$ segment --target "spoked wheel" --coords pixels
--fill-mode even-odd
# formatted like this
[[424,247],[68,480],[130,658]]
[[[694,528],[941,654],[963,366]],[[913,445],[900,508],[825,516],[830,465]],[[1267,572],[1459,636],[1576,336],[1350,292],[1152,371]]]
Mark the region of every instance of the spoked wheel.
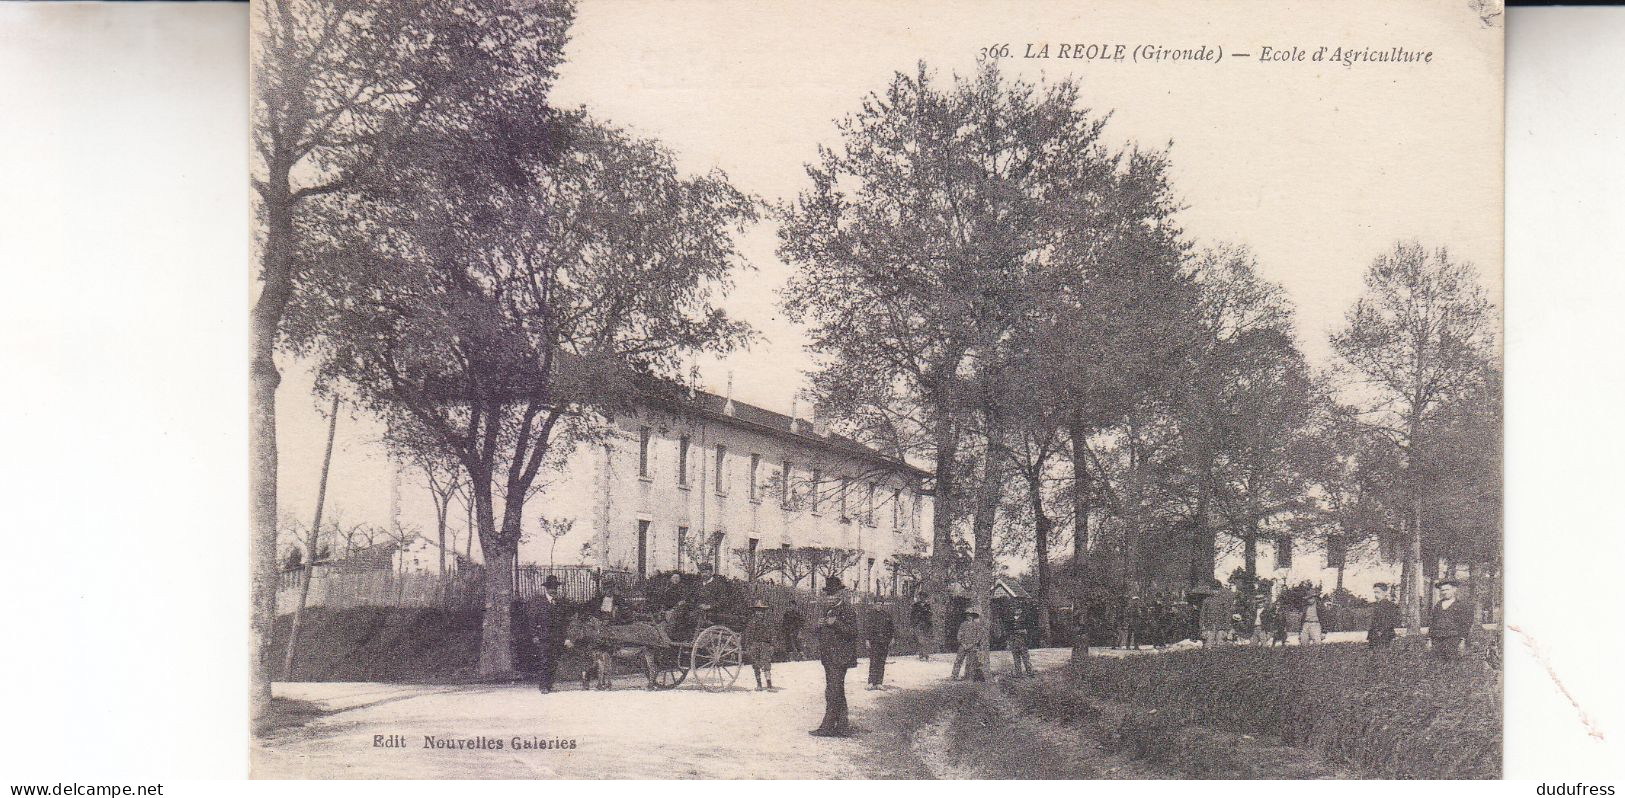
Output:
[[672,689],[683,683],[690,670],[680,662],[675,663],[658,665],[655,673],[656,685],[657,689]]
[[706,690],[711,691],[726,689],[735,683],[742,669],[743,659],[740,635],[725,626],[715,625],[706,628],[695,637],[691,652],[691,667],[696,683]]

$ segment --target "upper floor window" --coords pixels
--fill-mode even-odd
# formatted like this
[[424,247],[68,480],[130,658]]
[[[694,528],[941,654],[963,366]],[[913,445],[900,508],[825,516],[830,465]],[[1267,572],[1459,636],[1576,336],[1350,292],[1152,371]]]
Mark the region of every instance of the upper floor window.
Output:
[[714,489],[716,493],[723,494],[727,492],[725,464],[727,449],[725,445],[719,444],[715,446],[714,475]]
[[810,508],[813,513],[818,513],[821,508],[822,472],[818,469],[812,470],[810,494]]
[[686,434],[679,438],[678,449],[677,478],[678,485],[688,485],[690,439]]
[[850,485],[850,479],[847,477],[841,477],[839,481],[839,513],[842,520],[846,520],[850,518],[849,511],[848,497]]
[[902,497],[902,492],[901,488],[894,488],[892,494],[892,528],[899,529],[903,528]]
[[793,495],[792,484],[793,466],[791,461],[785,460],[782,465],[781,475],[780,496],[780,505],[786,508],[791,507]]
[[869,482],[867,486],[864,509],[864,523],[870,526],[875,526],[875,498],[877,487],[876,482]]
[[649,427],[645,426],[640,429],[639,460],[639,477],[650,477],[650,453],[651,431]]
[[749,483],[748,494],[750,499],[754,501],[760,501],[758,480],[759,476],[761,454],[752,453],[750,458],[748,475]]

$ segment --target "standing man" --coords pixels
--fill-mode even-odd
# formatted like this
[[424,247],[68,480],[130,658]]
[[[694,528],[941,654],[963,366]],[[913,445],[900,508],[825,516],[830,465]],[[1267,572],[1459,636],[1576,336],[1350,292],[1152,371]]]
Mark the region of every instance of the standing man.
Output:
[[910,623],[914,633],[917,646],[918,659],[922,661],[928,661],[935,648],[932,633],[932,614],[928,599],[923,591],[918,591],[915,596],[910,613]]
[[887,657],[894,634],[894,624],[888,611],[883,605],[875,605],[870,612],[866,628],[869,653],[869,665],[867,690],[882,690]]
[[837,577],[830,577],[822,588],[826,602],[823,616],[818,631],[819,656],[826,675],[826,712],[819,727],[809,732],[813,737],[842,737],[850,735],[844,679],[848,670],[856,665],[857,618],[854,611],[844,599],[844,583]]
[[539,655],[538,686],[541,693],[546,694],[552,692],[557,668],[565,647],[569,619],[560,597],[560,583],[556,576],[549,574],[543,582],[544,592],[532,605],[530,612],[533,642],[537,645]]
[[758,600],[752,606],[752,615],[744,630],[743,644],[756,681],[756,690],[772,690],[771,667],[775,650],[774,636],[775,630],[766,601]]
[[1368,646],[1372,648],[1388,648],[1396,638],[1395,629],[1401,624],[1400,611],[1396,603],[1389,598],[1389,586],[1385,583],[1379,582],[1374,585],[1374,602],[1367,637]]
[[799,659],[802,655],[802,647],[801,634],[804,621],[802,615],[793,601],[785,611],[781,620],[782,640],[787,659]]
[[1468,641],[1476,624],[1471,607],[1457,598],[1458,583],[1453,579],[1441,579],[1436,584],[1441,599],[1434,606],[1430,615],[1428,631],[1428,647],[1435,656],[1442,659],[1454,659],[1465,653]]
[[1321,618],[1324,611],[1324,606],[1322,598],[1317,589],[1314,594],[1308,597],[1304,610],[1302,625],[1300,631],[1300,645],[1319,644],[1324,638]]
[[981,620],[979,612],[973,608],[965,611],[965,619],[960,624],[956,633],[958,652],[951,673],[951,679],[957,681],[961,680],[961,670],[964,669],[965,679],[976,681],[985,681],[980,655],[980,643],[986,635],[986,627]]
[[1011,654],[1014,674],[1019,677],[1036,675],[1030,660],[1028,634],[1029,628],[1023,608],[1018,604],[1012,607],[1010,629],[1006,639],[1007,647]]

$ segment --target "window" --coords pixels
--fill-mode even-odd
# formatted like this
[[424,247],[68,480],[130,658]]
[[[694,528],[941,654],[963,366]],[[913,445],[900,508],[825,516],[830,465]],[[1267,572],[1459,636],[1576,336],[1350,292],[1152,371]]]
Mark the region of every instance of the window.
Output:
[[748,475],[749,483],[748,493],[749,497],[752,501],[760,501],[758,486],[758,478],[761,455],[753,453],[750,458]]
[[1277,569],[1290,569],[1292,562],[1292,540],[1290,536],[1285,535],[1281,535],[1277,537],[1275,549],[1275,565]]
[[687,486],[689,482],[688,474],[689,470],[688,465],[690,446],[690,438],[686,435],[682,435],[679,440],[678,448],[677,483],[681,486]]
[[903,516],[902,511],[902,492],[901,488],[894,488],[892,494],[892,527],[895,529],[901,529]]
[[748,538],[747,565],[747,578],[754,579],[758,575],[757,568],[757,552],[760,540],[756,538]]
[[875,507],[875,497],[877,486],[876,482],[870,482],[867,486],[864,509],[864,523],[869,526],[875,526],[875,521],[874,511]]
[[638,520],[638,528],[637,571],[640,577],[647,576],[649,534],[651,522],[647,520]]
[[719,444],[715,448],[714,476],[715,492],[720,495],[725,495],[727,491],[725,480],[725,472],[726,446]]
[[645,426],[640,429],[639,464],[639,477],[647,477],[650,475],[650,453],[651,429]]
[[781,507],[790,508],[793,495],[791,482],[793,471],[793,466],[790,460],[785,460],[782,465],[781,475],[780,496]]
[[676,529],[676,537],[674,570],[681,571],[683,567],[686,551],[689,528],[686,526],[678,526]]
[[811,480],[810,499],[811,511],[815,514],[819,513],[821,506],[821,492],[822,472],[818,469],[813,469]]
[[839,514],[842,520],[849,520],[849,513],[848,496],[850,484],[850,479],[846,477],[841,477],[839,481]]

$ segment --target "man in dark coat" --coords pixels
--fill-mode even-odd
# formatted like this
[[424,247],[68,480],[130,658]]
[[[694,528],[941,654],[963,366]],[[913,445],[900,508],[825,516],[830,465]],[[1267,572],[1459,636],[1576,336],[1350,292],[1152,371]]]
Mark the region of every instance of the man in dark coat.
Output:
[[1368,645],[1372,648],[1385,648],[1391,645],[1396,638],[1396,628],[1401,625],[1400,611],[1397,605],[1389,598],[1389,585],[1380,582],[1374,585],[1374,600],[1367,638]]
[[532,629],[532,640],[537,645],[539,658],[538,683],[539,690],[545,694],[550,693],[553,689],[557,668],[565,647],[569,618],[560,596],[560,583],[556,576],[549,574],[543,582],[544,592],[531,605],[529,617]]
[[935,648],[932,629],[932,612],[927,597],[922,594],[917,594],[910,610],[910,623],[914,631],[917,648],[918,659],[923,661],[929,659]]
[[1468,642],[1476,625],[1471,606],[1457,598],[1458,583],[1450,578],[1435,583],[1441,598],[1434,606],[1430,615],[1428,633],[1428,647],[1435,656],[1445,659],[1455,658],[1464,653]]
[[844,583],[836,576],[827,580],[823,590],[826,600],[824,614],[818,629],[819,656],[826,675],[826,712],[819,727],[809,732],[812,736],[829,737],[849,736],[850,732],[844,681],[848,670],[856,665],[856,652],[858,625],[856,614],[844,599]]
[[787,659],[798,659],[802,654],[802,648],[801,633],[803,625],[803,616],[793,602],[785,611],[781,620],[782,642]]
[[894,624],[890,614],[884,606],[876,605],[869,613],[865,630],[868,643],[869,653],[868,690],[876,690],[883,689],[883,685],[886,661],[894,634]]

